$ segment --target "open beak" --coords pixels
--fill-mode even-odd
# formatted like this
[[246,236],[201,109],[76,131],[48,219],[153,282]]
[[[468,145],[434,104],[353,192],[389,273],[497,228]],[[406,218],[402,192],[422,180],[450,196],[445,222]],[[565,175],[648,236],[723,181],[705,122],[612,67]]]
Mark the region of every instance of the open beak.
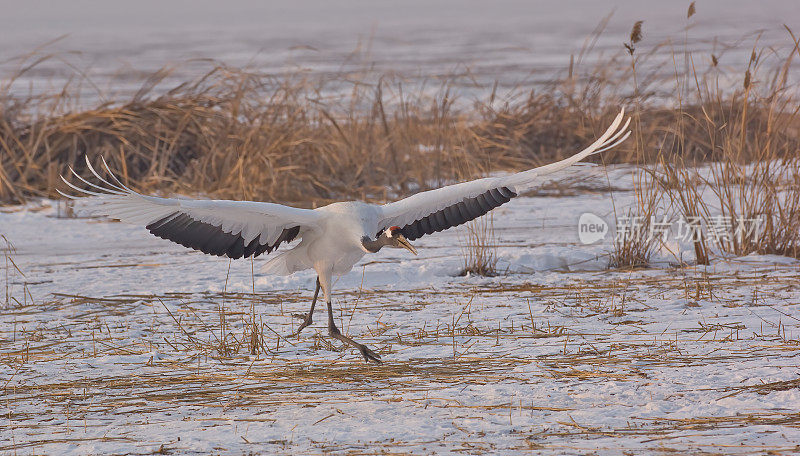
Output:
[[419,255],[418,254],[416,250],[403,235],[399,234],[397,236],[397,240],[400,245],[411,252],[415,255]]

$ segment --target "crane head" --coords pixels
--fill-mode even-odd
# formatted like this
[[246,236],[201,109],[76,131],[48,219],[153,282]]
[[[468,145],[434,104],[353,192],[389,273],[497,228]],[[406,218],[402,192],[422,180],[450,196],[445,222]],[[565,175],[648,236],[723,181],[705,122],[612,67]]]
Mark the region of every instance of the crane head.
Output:
[[361,240],[362,247],[366,253],[377,253],[381,248],[386,246],[396,248],[405,248],[417,256],[417,251],[409,242],[401,232],[401,228],[396,226],[392,226],[379,233],[376,240],[372,240],[367,236],[363,236]]
[[418,254],[416,250],[405,237],[401,232],[401,228],[397,226],[392,226],[387,229],[384,234],[388,241],[388,245],[395,248],[404,248],[416,255]]
[[383,235],[386,237],[387,246],[388,245],[395,248],[405,248],[417,256],[417,251],[410,243],[401,232],[401,228],[397,226],[393,226],[386,229]]

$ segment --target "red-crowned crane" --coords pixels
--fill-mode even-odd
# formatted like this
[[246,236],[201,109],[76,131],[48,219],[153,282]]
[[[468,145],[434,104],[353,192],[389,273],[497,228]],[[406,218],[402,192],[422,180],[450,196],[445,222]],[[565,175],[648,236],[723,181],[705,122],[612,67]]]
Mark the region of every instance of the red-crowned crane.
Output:
[[[507,176],[485,178],[422,192],[395,202],[379,205],[355,201],[334,203],[314,210],[297,208],[266,202],[164,198],[139,194],[125,186],[102,161],[110,177],[107,181],[94,169],[87,158],[87,166],[103,185],[91,183],[72,171],[75,176],[92,190],[80,188],[63,179],[68,186],[94,200],[93,213],[144,226],[154,235],[211,255],[226,256],[232,259],[253,257],[272,251],[282,243],[300,237],[300,242],[292,248],[278,254],[266,263],[264,271],[271,274],[287,275],[306,269],[315,269],[317,276],[316,287],[310,310],[295,335],[311,323],[315,305],[321,288],[328,308],[328,328],[330,336],[358,349],[366,361],[380,363],[380,356],[367,347],[342,334],[334,323],[331,302],[333,278],[346,274],[365,254],[378,252],[383,247],[402,248],[417,253],[409,241],[462,224],[481,216],[504,204],[522,192],[542,183],[544,176],[566,168],[593,154],[612,148],[628,138],[630,118],[623,125],[624,109],[604,133],[583,151],[561,161]],[[76,200],[84,198],[61,193]]]

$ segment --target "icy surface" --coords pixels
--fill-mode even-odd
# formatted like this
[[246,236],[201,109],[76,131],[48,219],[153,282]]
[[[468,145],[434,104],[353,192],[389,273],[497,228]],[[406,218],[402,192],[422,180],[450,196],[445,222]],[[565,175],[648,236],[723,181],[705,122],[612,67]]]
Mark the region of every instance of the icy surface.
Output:
[[[711,53],[719,59],[719,83],[740,85],[753,46],[779,49],[779,58],[763,53],[761,65],[781,65],[794,46],[783,24],[794,28],[800,19],[795,0],[698,0],[696,16],[686,20],[688,3],[657,0],[573,0],[566,2],[519,0],[466,0],[375,2],[359,0],[321,1],[193,0],[191,4],[153,0],[122,2],[91,0],[43,3],[29,0],[3,0],[4,25],[0,30],[0,78],[10,78],[27,65],[19,58],[39,50],[27,63],[53,52],[57,56],[20,75],[11,89],[14,94],[57,92],[70,80],[73,94],[81,86],[83,100],[90,103],[134,95],[153,72],[167,66],[170,72],[157,94],[207,72],[218,63],[284,77],[301,75],[328,82],[324,91],[349,93],[353,86],[331,83],[342,79],[375,82],[382,76],[398,75],[404,86],[437,88],[444,79],[453,82],[460,97],[488,97],[496,80],[501,94],[512,88],[538,88],[559,76],[564,76],[572,58],[580,72],[613,65],[612,56],[620,56],[635,21],[644,20],[644,40],[637,45],[637,55],[656,54],[656,58],[638,63],[640,75],[654,70],[668,77],[668,94],[674,92],[673,53],[683,62],[684,49],[695,53],[692,61],[700,75],[711,67]],[[581,55],[582,46],[592,41],[595,30],[609,14],[610,19],[589,55]],[[664,67],[641,68],[656,62]],[[619,64],[625,68],[630,64],[625,58]]]
[[[671,267],[678,260],[668,253],[656,253],[656,269],[606,270],[611,239],[585,246],[578,241],[577,220],[584,211],[612,220],[615,206],[607,192],[587,191],[566,195],[521,197],[494,211],[500,275],[492,278],[455,276],[463,266],[464,231],[458,229],[418,239],[419,258],[397,249],[371,256],[335,284],[335,316],[340,329],[380,352],[384,365],[366,365],[357,352],[327,338],[324,306],[318,306],[314,324],[298,337],[288,338],[310,305],[314,276],[310,271],[282,279],[259,274],[261,259],[230,262],[201,254],[150,236],[143,228],[84,218],[59,218],[55,202],[1,209],[0,232],[16,246],[8,255],[25,276],[4,262],[11,300],[0,313],[1,454],[170,453],[295,454],[409,452],[518,453],[521,449],[556,454],[619,454],[622,450],[780,454],[794,451],[800,438],[798,261],[782,257],[762,256],[715,260],[710,267]],[[614,192],[617,212],[634,202],[629,191]],[[254,320],[258,330],[257,355],[248,353]]]

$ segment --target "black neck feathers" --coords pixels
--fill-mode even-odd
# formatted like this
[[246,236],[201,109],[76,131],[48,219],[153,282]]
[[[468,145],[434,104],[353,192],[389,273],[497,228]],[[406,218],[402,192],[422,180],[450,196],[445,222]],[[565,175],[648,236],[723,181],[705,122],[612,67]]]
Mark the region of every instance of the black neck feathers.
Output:
[[381,235],[375,240],[371,240],[368,236],[363,236],[361,240],[363,246],[368,252],[373,253],[377,253],[380,249],[388,244],[388,239],[385,235]]

